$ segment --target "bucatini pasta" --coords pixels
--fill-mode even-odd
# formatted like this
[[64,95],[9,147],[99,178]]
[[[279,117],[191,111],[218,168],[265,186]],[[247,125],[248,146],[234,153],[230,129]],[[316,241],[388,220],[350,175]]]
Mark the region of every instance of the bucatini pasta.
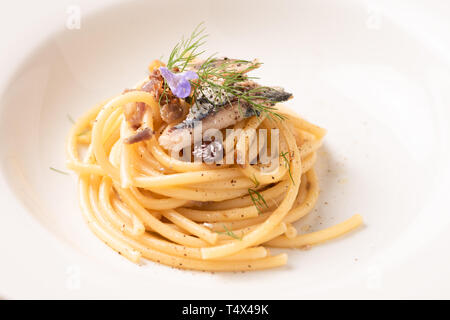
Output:
[[[260,86],[246,73],[260,66],[260,62],[223,58],[200,59],[196,51],[204,38],[200,29],[196,29],[191,37],[177,45],[166,64],[156,60],[150,64],[148,77],[134,87],[95,106],[77,121],[71,130],[67,145],[68,167],[78,174],[79,196],[83,215],[93,233],[113,249],[135,263],[143,258],[178,268],[213,271],[243,271],[279,267],[287,263],[286,253],[271,255],[267,247],[298,248],[320,243],[339,236],[362,224],[362,216],[356,215],[344,222],[323,230],[306,234],[299,234],[294,224],[313,209],[319,194],[319,187],[314,167],[318,149],[321,145],[325,130],[306,121],[276,103],[290,99],[292,95],[279,88]],[[196,139],[197,123],[201,123],[200,140]],[[215,130],[214,136],[202,141],[210,130]],[[259,161],[271,153],[270,162]]]

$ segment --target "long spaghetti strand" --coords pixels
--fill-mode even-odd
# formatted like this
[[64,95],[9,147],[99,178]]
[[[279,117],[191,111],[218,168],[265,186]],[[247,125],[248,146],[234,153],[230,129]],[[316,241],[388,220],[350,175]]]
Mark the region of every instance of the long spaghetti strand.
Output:
[[[299,234],[294,224],[312,211],[319,195],[319,188],[314,166],[317,151],[325,134],[325,130],[316,126],[280,107],[279,111],[289,116],[285,121],[273,121],[255,116],[236,124],[234,128],[277,128],[280,133],[280,144],[286,163],[281,160],[278,169],[271,174],[264,174],[255,166],[248,163],[216,166],[204,163],[186,162],[170,157],[158,143],[157,137],[132,145],[127,145],[122,142],[133,130],[128,127],[123,114],[125,104],[142,102],[150,107],[144,118],[146,126],[155,131],[163,128],[158,103],[151,94],[137,90],[125,93],[101,103],[90,110],[77,121],[70,132],[67,145],[67,166],[79,176],[79,196],[84,218],[93,232],[110,247],[133,262],[139,262],[141,257],[173,267],[198,270],[221,271],[242,271],[272,268],[287,264],[287,254],[272,255],[265,247],[299,248],[320,243],[341,236],[362,224],[362,216],[356,215],[346,221],[326,229],[306,234]],[[235,141],[225,140],[226,147],[235,145],[237,153],[246,151],[253,142],[245,138]],[[256,204],[250,190],[259,194],[265,200],[265,206]],[[82,159],[79,153],[84,147],[87,151]]]

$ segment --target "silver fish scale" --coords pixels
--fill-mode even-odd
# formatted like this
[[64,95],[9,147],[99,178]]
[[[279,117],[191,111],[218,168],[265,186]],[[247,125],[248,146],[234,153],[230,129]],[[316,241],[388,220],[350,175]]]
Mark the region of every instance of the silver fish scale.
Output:
[[[195,121],[200,121],[215,114],[219,108],[227,104],[231,101],[236,102],[235,98],[231,93],[226,93],[223,89],[207,87],[202,87],[202,90],[197,92],[197,97],[195,102],[192,106],[185,120],[173,127],[174,129],[193,128]],[[284,91],[282,88],[265,88],[257,93],[273,105],[277,102],[285,101],[291,98],[292,94]],[[247,118],[256,115],[260,116],[260,112],[247,103],[243,103],[241,111],[244,111],[244,117]]]
[[225,92],[223,89],[207,87],[202,87],[201,91],[198,91],[196,101],[191,108],[186,118],[186,122],[200,121],[209,115],[216,112],[218,108],[228,103],[228,101],[232,99],[233,95]]

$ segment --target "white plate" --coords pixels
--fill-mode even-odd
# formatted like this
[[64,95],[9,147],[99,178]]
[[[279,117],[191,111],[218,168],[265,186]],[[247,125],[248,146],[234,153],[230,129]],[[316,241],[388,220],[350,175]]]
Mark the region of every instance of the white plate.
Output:
[[[65,19],[77,10],[60,5],[37,10],[36,15],[49,18],[33,33],[29,27],[21,35],[37,35],[30,46],[2,63],[11,62],[2,77],[0,132],[0,196],[2,207],[0,227],[0,296],[16,298],[334,298],[448,297],[450,288],[448,243],[450,236],[444,232],[449,225],[449,87],[450,82],[448,40],[426,31],[437,27],[438,17],[448,18],[450,11],[440,10],[439,1],[434,3],[437,10],[423,13],[418,4],[397,2],[395,7],[373,6],[364,2],[315,1],[198,1],[180,1],[122,2],[106,6],[102,0],[94,6],[81,0],[81,27],[78,31],[64,28]],[[317,208],[306,220],[316,230],[339,222],[356,213],[364,215],[365,226],[349,235],[307,251],[290,251],[287,267],[262,272],[214,274],[176,270],[152,263],[136,266],[115,253],[92,235],[83,222],[77,201],[75,179],[50,171],[49,166],[64,170],[64,143],[71,124],[67,116],[77,117],[97,102],[120,92],[145,76],[146,66],[151,60],[169,52],[182,33],[189,33],[199,21],[205,21],[210,35],[208,49],[233,57],[248,58],[259,57],[265,64],[259,74],[267,84],[281,85],[294,93],[295,99],[288,104],[301,115],[329,130],[317,164],[322,191]],[[62,16],[49,17],[57,8]]]

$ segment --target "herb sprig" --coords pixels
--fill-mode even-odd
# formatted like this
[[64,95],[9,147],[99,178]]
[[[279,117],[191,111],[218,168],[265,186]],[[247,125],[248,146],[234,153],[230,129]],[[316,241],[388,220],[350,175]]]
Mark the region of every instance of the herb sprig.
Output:
[[249,188],[248,191],[249,194],[251,199],[259,214],[263,213],[262,212],[262,209],[267,208],[268,208],[268,206],[264,198],[260,192],[256,190]]
[[252,176],[254,177],[249,179],[255,184],[255,188],[259,188],[257,187],[261,184],[260,183],[257,179],[255,175]]
[[75,124],[75,121],[70,114],[67,114],[67,119],[73,124]]
[[207,34],[205,34],[206,29],[202,21],[193,31],[188,39],[182,38],[180,42],[176,44],[169,56],[167,64],[167,68],[171,70],[177,70],[181,72],[185,70],[195,59],[206,51],[198,51],[198,49],[206,43]]
[[293,179],[291,171],[290,162],[287,157],[287,155],[290,153],[286,151],[287,152],[281,152],[280,155],[283,159],[285,163],[285,168],[289,169],[288,170],[289,175],[292,182],[295,186],[295,183]]
[[260,183],[253,174],[253,179],[251,179],[252,181],[255,185],[254,189],[250,188],[248,188],[248,192],[252,202],[260,215],[262,213],[262,209],[267,208],[268,208],[268,206],[262,194],[257,190],[255,190],[259,187]]
[[[283,120],[287,117],[279,113],[273,102],[267,97],[261,94],[268,87],[260,87],[249,89],[241,85],[242,81],[259,78],[247,76],[246,73],[259,67],[262,63],[243,60],[224,60],[218,63],[217,54],[212,54],[199,66],[195,64],[197,60],[205,51],[200,48],[206,43],[205,39],[209,36],[205,32],[204,22],[198,25],[187,39],[182,38],[180,42],[176,44],[169,56],[167,64],[168,69],[175,72],[182,72],[187,68],[196,66],[199,79],[192,82],[194,90],[194,98],[200,93],[208,88],[214,90],[218,95],[221,100],[225,99],[231,105],[230,96],[236,101],[241,110],[244,103],[254,109],[258,116],[262,114],[272,119]],[[248,66],[240,70],[230,68],[232,64],[243,64]],[[213,101],[209,101],[215,106],[220,106]],[[164,94],[166,90],[166,85],[164,85]]]
[[49,169],[57,173],[65,175],[69,175],[69,173],[55,168],[53,167],[49,167]]
[[234,232],[226,227],[226,225],[223,225],[223,227],[225,231],[221,232],[219,232],[215,231],[219,234],[224,234],[230,236],[230,237],[238,240],[242,240],[242,237],[237,236]]

